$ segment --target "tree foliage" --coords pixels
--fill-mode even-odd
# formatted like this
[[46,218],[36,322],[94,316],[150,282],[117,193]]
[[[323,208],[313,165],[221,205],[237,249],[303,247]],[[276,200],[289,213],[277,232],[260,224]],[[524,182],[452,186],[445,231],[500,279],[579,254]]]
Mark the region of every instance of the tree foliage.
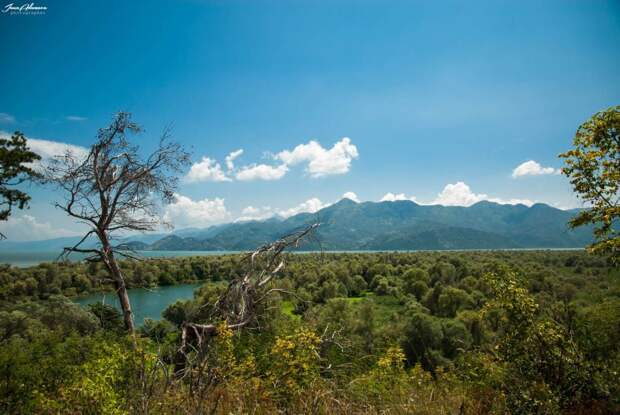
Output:
[[[29,195],[15,187],[25,182],[40,177],[40,174],[33,169],[31,163],[40,160],[40,156],[30,150],[27,145],[27,141],[23,133],[17,131],[9,138],[0,137],[0,221],[6,221],[9,217],[14,207],[21,209],[26,207],[30,199]],[[0,232],[0,240],[4,237]]]
[[[137,334],[137,348],[129,347],[118,313],[107,307],[81,308],[61,296],[115,288],[111,282],[98,283],[106,273],[103,263],[56,263],[27,268],[0,267],[0,413],[176,413],[335,413],[488,414],[521,413],[612,414],[620,411],[620,269],[609,264],[605,258],[574,251],[496,252],[338,253],[284,254],[286,264],[258,296],[278,287],[253,314],[255,318],[241,331],[229,326],[246,318],[226,320],[217,304],[232,280],[242,280],[253,267],[240,254],[120,262],[129,287],[155,286],[165,274],[175,283],[203,281],[193,299],[171,304],[159,321],[147,320]],[[177,353],[188,322],[215,324],[216,336],[202,336],[202,343],[188,337],[186,355],[193,363],[176,373]],[[388,282],[386,287],[360,284],[375,277]],[[414,288],[419,281],[430,291],[420,300]],[[344,287],[328,295],[324,287],[334,284]]]
[[574,148],[560,155],[566,163],[561,172],[568,177],[575,191],[583,201],[590,205],[589,209],[582,210],[571,220],[570,225],[574,227],[590,224],[595,225],[594,234],[597,242],[590,246],[591,252],[609,254],[612,261],[620,264],[620,232],[618,228],[620,217],[620,105],[595,114],[592,118],[581,125],[577,131],[573,142]]

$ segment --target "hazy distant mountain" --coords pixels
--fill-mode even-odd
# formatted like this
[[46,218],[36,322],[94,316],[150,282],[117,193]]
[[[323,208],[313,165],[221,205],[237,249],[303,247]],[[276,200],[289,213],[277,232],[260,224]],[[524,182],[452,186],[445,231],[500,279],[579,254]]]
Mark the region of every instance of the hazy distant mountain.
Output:
[[[82,236],[65,237],[33,241],[20,241],[4,240],[0,241],[0,250],[11,251],[15,252],[56,251],[61,252],[64,247],[69,247],[73,246],[81,240]],[[129,237],[121,238],[115,241],[116,245],[127,244],[133,244],[138,243],[146,247],[166,236],[167,234],[157,233],[151,234],[142,234]],[[86,248],[93,247],[98,244],[95,237],[93,235],[80,246]]]
[[314,214],[304,213],[282,220],[253,221],[227,224],[185,237],[179,234],[167,236],[151,244],[147,249],[158,250],[247,250],[282,236],[315,221],[323,223],[316,234],[319,243],[308,242],[302,249],[351,250],[459,249],[542,248],[566,248],[583,247],[592,241],[591,229],[585,228],[570,231],[566,224],[575,213],[561,210],[542,204],[536,204],[531,207],[520,205],[502,205],[490,202],[481,202],[469,207],[452,207],[419,205],[410,201],[355,203],[347,198]]
[[[469,207],[447,207],[439,205],[419,205],[410,201],[356,203],[348,199],[342,200],[313,214],[302,213],[286,219],[274,218],[263,221],[238,222],[214,226],[204,229],[193,228],[180,230],[168,235],[156,234],[135,236],[119,240],[117,245],[124,246],[137,250],[191,250],[230,251],[249,250],[317,221],[322,223],[316,234],[316,241],[309,241],[301,248],[309,250],[382,250],[544,248],[570,248],[583,247],[592,241],[591,228],[568,230],[567,223],[576,212],[557,209],[544,204],[536,204],[530,207],[523,205],[502,205],[485,201]],[[31,242],[0,242],[0,249],[36,251],[55,249],[59,250],[73,242],[77,242],[78,238],[60,238],[52,240]]]
[[50,251],[57,251],[61,253],[64,247],[72,246],[80,241],[81,237],[62,237],[52,239],[33,241],[20,241],[4,240],[0,241],[0,250],[6,251],[23,252]]

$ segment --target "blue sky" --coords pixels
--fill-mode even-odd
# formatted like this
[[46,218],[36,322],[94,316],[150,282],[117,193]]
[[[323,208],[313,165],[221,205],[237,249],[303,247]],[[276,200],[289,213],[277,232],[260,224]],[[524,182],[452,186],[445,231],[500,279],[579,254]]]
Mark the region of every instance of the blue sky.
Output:
[[[556,173],[561,164],[556,155],[568,149],[577,126],[597,111],[620,103],[620,4],[616,1],[457,1],[282,1],[76,2],[63,0],[35,2],[48,8],[42,16],[0,14],[2,69],[0,79],[0,132],[22,131],[31,138],[88,147],[98,128],[106,125],[117,110],[129,111],[147,132],[138,138],[145,149],[151,148],[165,126],[172,125],[175,138],[191,149],[195,164],[207,157],[213,162],[194,165],[193,175],[182,180],[178,202],[165,213],[178,227],[203,226],[223,221],[316,209],[352,191],[361,201],[407,197],[422,203],[470,204],[478,200],[546,202],[560,207],[579,206],[566,180]],[[33,199],[30,210],[17,213],[2,229],[13,238],[32,239],[69,234],[79,228],[50,206],[57,195],[46,189],[31,188]],[[225,156],[243,148],[228,172]],[[48,142],[38,142],[43,152],[51,148]],[[513,178],[515,168],[533,160],[518,171],[522,174]]]

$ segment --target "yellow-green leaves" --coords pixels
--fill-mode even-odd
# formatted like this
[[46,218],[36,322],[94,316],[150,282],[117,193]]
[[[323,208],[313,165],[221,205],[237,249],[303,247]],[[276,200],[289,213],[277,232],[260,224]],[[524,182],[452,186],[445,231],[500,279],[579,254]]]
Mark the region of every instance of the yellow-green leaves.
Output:
[[[300,393],[304,387],[308,386],[318,375],[319,352],[320,338],[312,331],[305,328],[297,329],[294,334],[278,337],[271,351],[272,365],[270,373],[270,380],[275,385],[281,385],[280,390],[287,390],[294,395]],[[274,390],[280,389],[275,386]]]
[[564,159],[565,165],[562,169],[562,173],[569,178],[574,190],[585,203],[590,205],[589,209],[580,212],[571,220],[570,225],[575,227],[587,224],[595,225],[594,234],[596,242],[589,247],[589,252],[609,255],[613,263],[620,264],[620,233],[618,229],[620,218],[620,106],[616,106],[596,114],[589,120],[580,126],[573,141],[574,148],[558,156]]

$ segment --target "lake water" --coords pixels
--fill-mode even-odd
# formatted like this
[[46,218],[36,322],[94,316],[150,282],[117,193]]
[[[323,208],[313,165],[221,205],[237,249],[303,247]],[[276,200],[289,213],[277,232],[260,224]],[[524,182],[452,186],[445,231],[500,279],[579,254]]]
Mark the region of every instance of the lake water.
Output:
[[[161,314],[167,306],[179,300],[193,299],[194,290],[201,286],[201,282],[196,284],[185,284],[169,286],[164,286],[151,289],[137,288],[128,290],[131,305],[134,316],[134,321],[138,326],[142,325],[145,318],[150,318],[156,320],[161,319]],[[117,295],[113,292],[107,293],[99,293],[74,299],[75,302],[83,306],[99,302],[111,305],[121,311],[120,304]]]

